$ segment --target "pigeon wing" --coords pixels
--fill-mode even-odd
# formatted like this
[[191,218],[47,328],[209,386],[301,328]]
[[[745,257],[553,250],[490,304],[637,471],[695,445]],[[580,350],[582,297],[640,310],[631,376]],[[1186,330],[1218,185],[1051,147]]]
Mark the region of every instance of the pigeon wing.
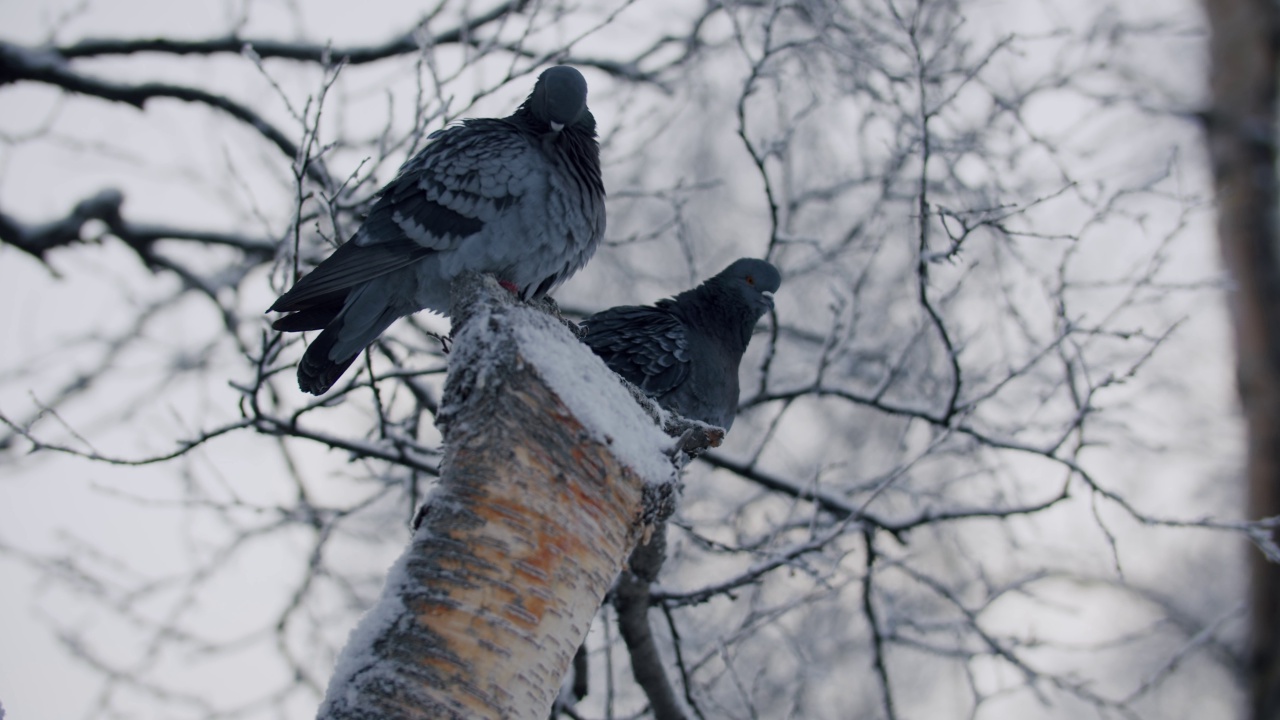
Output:
[[411,265],[432,253],[444,252],[468,253],[465,241],[519,202],[529,189],[530,163],[543,160],[536,147],[518,126],[504,119],[472,119],[433,134],[431,143],[402,166],[396,178],[386,185],[356,234],[276,301],[270,311],[294,312],[340,301],[351,288]]
[[508,119],[469,119],[434,133],[430,145],[403,165],[397,177],[384,188],[355,239],[359,245],[372,246],[406,237],[424,248],[440,251],[456,249],[522,200],[530,189],[529,176],[539,169],[538,164],[547,162],[538,149],[532,134],[518,123]]
[[660,398],[683,384],[690,374],[689,344],[685,329],[679,319],[659,307],[619,306],[594,315],[584,322],[586,333],[583,339],[616,373],[640,388],[651,397]]
[[279,297],[269,310],[276,312],[295,312],[341,302],[351,288],[415,262],[430,251],[405,238],[368,246],[358,245],[354,239],[345,243],[313,270],[298,281],[290,290]]

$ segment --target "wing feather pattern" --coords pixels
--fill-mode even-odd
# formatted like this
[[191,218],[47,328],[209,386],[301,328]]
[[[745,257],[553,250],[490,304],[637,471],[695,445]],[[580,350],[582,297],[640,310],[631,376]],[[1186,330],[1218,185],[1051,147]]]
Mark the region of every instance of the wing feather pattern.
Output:
[[592,316],[583,323],[587,329],[583,340],[617,373],[652,397],[659,398],[679,386],[687,379],[690,370],[688,337],[680,320],[660,307],[630,306],[618,306]]
[[345,243],[315,269],[300,279],[295,286],[276,300],[269,310],[277,312],[296,312],[331,302],[335,296],[344,297],[352,287],[410,265],[431,251],[407,239],[399,238],[371,245],[359,245],[355,238]]

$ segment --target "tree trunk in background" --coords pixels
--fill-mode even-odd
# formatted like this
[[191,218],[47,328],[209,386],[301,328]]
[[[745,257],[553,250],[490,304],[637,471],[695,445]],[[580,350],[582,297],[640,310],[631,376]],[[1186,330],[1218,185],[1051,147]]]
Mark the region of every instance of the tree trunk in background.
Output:
[[[455,289],[455,341],[440,419],[446,450],[442,479],[429,498],[409,548],[391,572],[381,599],[362,621],[340,657],[319,718],[488,718],[545,720],[565,674],[604,597],[642,533],[647,480],[620,462],[611,451],[612,428],[585,427],[547,383],[517,327],[541,322],[547,332],[536,341],[563,342],[566,352],[591,353],[565,329],[539,312],[514,302],[495,282],[476,278]],[[601,363],[595,363],[604,375],[580,377],[585,386],[618,382]]]
[[[1234,284],[1230,304],[1235,326],[1239,391],[1248,427],[1249,514],[1256,519],[1280,515],[1280,250],[1277,245],[1276,108],[1278,12],[1273,0],[1205,0],[1211,28],[1211,77],[1212,107],[1207,117],[1208,142],[1218,198],[1220,247]],[[1255,720],[1280,718],[1280,566],[1258,551],[1251,555],[1253,584],[1250,671],[1252,715]]]
[[649,541],[638,545],[629,560],[627,569],[620,575],[614,590],[613,601],[618,613],[619,628],[630,655],[633,676],[645,693],[655,720],[685,720],[688,716],[681,704],[669,679],[650,624],[651,586],[656,580],[665,561],[666,551],[665,523],[656,528]]

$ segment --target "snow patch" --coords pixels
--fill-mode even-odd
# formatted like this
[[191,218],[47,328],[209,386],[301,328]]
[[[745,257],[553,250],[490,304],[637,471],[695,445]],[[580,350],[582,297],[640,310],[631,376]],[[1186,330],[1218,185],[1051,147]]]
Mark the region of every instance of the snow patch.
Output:
[[674,442],[637,404],[618,376],[586,346],[573,337],[559,321],[539,311],[527,310],[520,313],[513,329],[521,354],[534,365],[545,382],[598,442],[608,445],[615,456],[647,482],[664,483],[672,481],[677,471],[673,461]]
[[462,316],[455,328],[453,349],[449,358],[450,380],[436,421],[443,426],[456,421],[458,397],[449,391],[449,383],[459,383],[473,391],[494,392],[504,379],[500,367],[512,361],[512,352],[536,368],[540,377],[597,442],[607,445],[615,457],[648,483],[668,483],[678,479],[676,442],[637,402],[621,379],[557,318],[543,310],[523,304],[502,288],[491,276],[476,276],[473,281],[454,282],[453,314]]
[[370,671],[385,673],[384,660],[374,652],[375,642],[409,612],[401,599],[409,582],[407,563],[414,554],[410,547],[393,565],[389,571],[382,592],[374,604],[361,618],[349,635],[346,643],[339,655],[322,703],[317,713],[318,718],[328,717],[334,709],[358,707],[360,695],[359,676]]

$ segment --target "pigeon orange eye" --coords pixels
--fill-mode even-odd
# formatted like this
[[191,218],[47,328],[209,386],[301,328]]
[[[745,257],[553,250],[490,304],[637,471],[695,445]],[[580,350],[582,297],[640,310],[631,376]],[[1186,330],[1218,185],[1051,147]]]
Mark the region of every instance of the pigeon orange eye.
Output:
[[755,280],[753,276],[749,275],[747,276],[746,277],[746,281],[749,285],[753,285],[755,284]]

